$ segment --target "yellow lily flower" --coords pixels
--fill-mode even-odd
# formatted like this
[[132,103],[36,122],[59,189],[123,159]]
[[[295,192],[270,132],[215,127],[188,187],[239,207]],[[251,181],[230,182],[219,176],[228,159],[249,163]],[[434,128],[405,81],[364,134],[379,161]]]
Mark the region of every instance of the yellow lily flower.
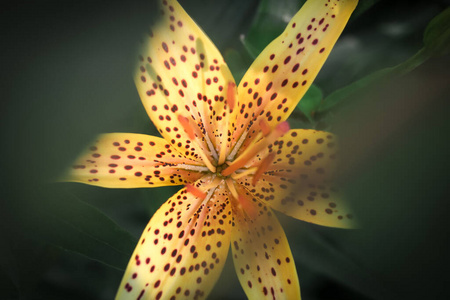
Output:
[[313,130],[290,129],[286,120],[315,78],[357,4],[357,0],[308,0],[289,23],[285,31],[260,54],[237,86],[219,51],[175,0],[163,0],[160,4],[161,19],[149,32],[141,48],[135,79],[138,91],[147,112],[163,138],[139,134],[115,133],[101,135],[94,144],[85,151],[72,167],[66,180],[111,188],[133,188],[184,185],[182,189],[168,200],[153,216],[145,229],[131,258],[115,299],[198,299],[207,297],[220,274],[231,246],[235,268],[242,286],[248,298],[300,299],[300,289],[294,261],[284,232],[272,210],[277,210],[295,218],[316,224],[345,228],[352,227],[352,218],[331,181],[337,149],[335,137],[330,133]]

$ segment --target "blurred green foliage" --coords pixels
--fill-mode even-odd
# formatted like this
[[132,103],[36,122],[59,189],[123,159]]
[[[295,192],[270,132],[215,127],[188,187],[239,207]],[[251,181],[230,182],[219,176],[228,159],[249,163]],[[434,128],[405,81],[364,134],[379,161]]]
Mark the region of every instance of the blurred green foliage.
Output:
[[[2,299],[111,299],[114,295],[129,257],[142,230],[154,212],[177,188],[123,190],[105,189],[69,183],[52,183],[97,133],[107,132],[129,132],[157,134],[141,105],[131,77],[134,53],[139,38],[151,20],[155,5],[150,1],[123,3],[62,2],[42,1],[7,4],[1,13],[2,20],[9,25],[2,27],[5,47],[2,81],[7,88],[1,111],[2,153],[1,211],[2,215],[0,258],[1,265]],[[450,297],[445,284],[447,279],[438,274],[449,267],[447,255],[449,247],[445,242],[449,234],[448,175],[448,99],[450,14],[447,1],[379,1],[361,2],[320,74],[291,117],[292,127],[324,129],[337,133],[342,139],[343,165],[342,184],[361,224],[360,230],[341,230],[316,226],[280,216],[287,233],[296,262],[304,299],[444,299]],[[221,1],[185,0],[180,2],[220,49],[238,82],[260,50],[278,35],[303,2],[298,0],[225,0]],[[244,299],[232,263],[228,261],[220,281],[211,295],[210,299]]]
[[295,14],[298,11],[305,1],[296,1],[284,0],[280,1],[268,0],[262,0],[259,4],[256,14],[248,31],[245,35],[241,37],[242,42],[248,52],[254,60],[259,54],[270,42],[284,31],[286,25]]

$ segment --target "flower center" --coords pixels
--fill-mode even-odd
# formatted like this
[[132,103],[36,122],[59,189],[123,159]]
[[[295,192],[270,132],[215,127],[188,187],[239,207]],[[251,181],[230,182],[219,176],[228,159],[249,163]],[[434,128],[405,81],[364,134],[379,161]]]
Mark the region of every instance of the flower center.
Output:
[[[228,176],[234,173],[238,170],[245,167],[258,153],[265,149],[288,131],[290,130],[289,125],[286,121],[278,124],[273,130],[270,130],[267,125],[264,121],[260,122],[262,130],[249,146],[234,160],[228,164],[228,165],[220,174],[224,176]],[[263,162],[266,160],[264,158]],[[261,162],[260,166],[263,164]]]
[[[275,152],[265,151],[272,144],[289,130],[289,126],[287,122],[282,122],[272,129],[269,126],[263,119],[260,123],[260,131],[255,138],[251,140],[246,148],[239,152],[239,148],[242,144],[241,141],[245,140],[245,135],[241,137],[239,141],[235,146],[234,153],[230,154],[226,159],[213,155],[213,161],[210,161],[206,153],[200,153],[201,157],[205,163],[205,167],[209,170],[206,180],[210,182],[200,188],[190,184],[186,185],[187,191],[204,201],[208,201],[214,191],[220,184],[224,184],[235,200],[239,208],[243,210],[252,219],[258,214],[251,202],[252,200],[239,184],[237,184],[237,180],[245,176],[252,176],[252,185],[255,186],[257,182],[270,166],[275,157]],[[188,134],[195,140],[195,135],[189,127],[188,118],[179,117],[179,119]]]
[[216,166],[216,170],[215,174],[220,178],[226,178],[229,176],[226,176],[222,175],[222,171],[228,167],[228,165],[226,164],[222,164],[218,166]]

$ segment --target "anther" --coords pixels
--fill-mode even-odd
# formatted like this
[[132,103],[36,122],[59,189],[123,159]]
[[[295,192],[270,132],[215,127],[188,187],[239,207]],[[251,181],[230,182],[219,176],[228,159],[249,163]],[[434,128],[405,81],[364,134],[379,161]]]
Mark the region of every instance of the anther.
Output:
[[258,168],[253,176],[252,181],[252,185],[255,186],[257,182],[261,177],[262,175],[268,168],[273,161],[275,157],[275,152],[272,152],[265,158],[263,160],[258,167]]
[[249,145],[242,154],[233,161],[229,166],[229,167],[222,171],[222,176],[228,176],[240,168],[245,166],[249,161],[251,159],[258,153],[266,148],[271,144],[284,135],[290,128],[288,122],[285,121],[280,123],[264,138],[254,143]]
[[186,191],[190,193],[196,197],[201,198],[199,199],[204,200],[206,198],[207,194],[196,187],[190,184],[188,184],[184,187],[186,187]]
[[[194,131],[196,126],[195,124],[191,124],[190,120],[188,118],[181,115],[178,115],[178,120],[183,127],[189,138],[200,146],[201,145],[198,140]],[[214,173],[216,170],[215,166],[213,165],[205,152],[201,150],[197,153],[199,153],[205,165],[210,171]],[[205,139],[208,140],[208,138],[206,135]],[[213,155],[213,152],[209,154]],[[214,151],[212,148],[211,146],[211,150]]]
[[183,127],[185,131],[188,135],[190,139],[194,139],[195,137],[194,131],[190,124],[189,120],[188,118],[181,115],[178,115],[178,120]]
[[231,111],[234,109],[236,96],[236,85],[234,82],[230,82],[228,83],[227,92],[227,102],[230,108],[230,112]]
[[270,127],[266,120],[263,118],[261,118],[259,122],[260,127],[262,132],[264,136],[267,136],[271,131]]
[[256,206],[251,203],[253,201],[247,196],[242,195],[244,194],[240,194],[238,197],[238,199],[239,203],[243,210],[250,218],[250,219],[254,219],[256,218],[258,213],[256,207]]
[[276,126],[276,130],[280,132],[281,134],[280,136],[284,135],[284,134],[290,130],[289,122],[285,121],[280,123]]

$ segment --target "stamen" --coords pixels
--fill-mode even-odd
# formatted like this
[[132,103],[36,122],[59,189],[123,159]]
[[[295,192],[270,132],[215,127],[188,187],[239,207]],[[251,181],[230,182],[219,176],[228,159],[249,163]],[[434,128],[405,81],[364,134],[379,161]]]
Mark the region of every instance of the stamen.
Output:
[[[213,144],[211,141],[214,138],[213,133],[213,129],[215,128],[211,128],[211,124],[209,118],[210,114],[209,109],[207,105],[201,105],[202,111],[198,110],[199,115],[201,119],[203,126],[203,130],[202,135],[206,143],[211,155],[214,159],[216,161],[218,160],[218,156]],[[204,76],[203,74],[202,77]],[[212,136],[209,135],[211,134]]]
[[262,132],[264,136],[267,136],[271,131],[270,127],[265,119],[261,118],[259,122],[260,127]]
[[261,151],[266,148],[276,140],[285,134],[289,129],[289,124],[285,121],[276,126],[266,137],[256,142],[249,145],[240,156],[229,165],[230,166],[221,172],[222,176],[228,176],[237,170],[242,167],[252,158]]
[[178,115],[178,120],[183,127],[185,131],[188,135],[191,140],[195,139],[195,135],[193,127],[191,126],[188,118],[181,115]]
[[227,89],[227,96],[226,105],[228,108],[227,112],[227,116],[224,118],[225,122],[222,132],[219,150],[218,148],[219,157],[218,161],[218,165],[221,165],[225,163],[228,150],[229,150],[228,133],[228,129],[229,123],[232,118],[233,114],[233,110],[235,106],[236,100],[236,84],[233,82],[229,82]]
[[[205,202],[209,201],[209,200],[216,189],[223,180],[222,178],[218,178],[216,174],[212,174],[210,175],[204,176],[200,181],[196,181],[201,183],[201,189],[200,189],[194,184],[186,184],[186,188],[187,192],[188,192],[199,198]],[[203,192],[207,190],[207,193]]]
[[282,133],[281,137],[283,135],[290,130],[290,126],[288,122],[286,121],[284,121],[280,123],[276,126],[276,130],[281,131]]
[[254,219],[256,218],[258,214],[256,206],[253,204],[252,203],[252,199],[248,197],[248,194],[244,192],[244,194],[239,194],[238,201],[242,209],[247,215],[250,219]]
[[[202,201],[197,201],[191,208],[194,212],[191,218],[189,218],[187,227],[186,227],[184,231],[185,233],[190,232],[191,229],[198,224],[202,224],[205,218],[208,214],[208,209],[206,209],[206,205],[209,200],[210,202],[210,200],[216,189],[217,188],[210,188],[204,199],[199,199]],[[201,231],[196,231],[194,238],[199,235]],[[200,213],[197,212],[200,210]]]
[[189,184],[187,184],[186,187],[187,192],[188,192],[195,196],[196,197],[201,198],[199,199],[204,200],[206,198],[207,194],[199,189],[193,185]]
[[226,183],[229,190],[234,198],[237,199],[239,198],[239,196],[237,192],[236,188],[232,179],[231,178],[227,178],[229,179],[226,179]]
[[[199,121],[203,124],[204,128],[204,133],[199,130],[199,126],[197,124],[193,124],[189,119],[183,116],[178,115],[178,119],[182,125],[184,129],[188,134],[190,139],[194,138],[190,133],[189,135],[191,129],[193,129],[194,134],[197,139],[202,138],[202,141],[196,143],[200,146],[205,140],[208,148],[209,152],[216,162],[218,157],[215,149],[214,148],[208,133],[211,132],[208,125],[209,121],[206,116],[209,116],[209,111],[207,111],[207,106],[199,106],[203,107],[203,111],[198,110],[196,105],[189,105],[190,113],[191,111],[192,116],[199,116]],[[206,148],[202,144],[202,149]]]
[[[257,171],[257,168],[255,167],[247,169],[244,170],[244,171],[237,173],[236,172],[232,174],[231,173],[231,178],[233,178],[235,180],[239,179],[245,176],[253,174]],[[239,171],[241,170],[236,170]]]
[[207,172],[209,169],[207,167],[203,166],[199,166],[184,164],[184,163],[182,164],[177,164],[176,167],[177,169],[181,169],[185,170],[201,172]]
[[[193,224],[189,227],[191,228],[196,226],[196,224],[203,224],[203,223],[205,219],[208,214],[208,210],[206,206],[207,201],[203,201],[201,205],[199,206],[194,214],[194,218],[196,217],[191,224]],[[193,238],[195,239],[201,232],[200,230],[196,230],[194,235]],[[211,196],[207,197],[210,198],[210,197]],[[200,211],[200,212],[197,211],[201,210]]]
[[230,109],[231,112],[234,108],[235,104],[236,89],[236,85],[234,82],[230,82],[228,83],[227,92],[227,102]]
[[[189,119],[188,118],[181,115],[178,115],[178,119],[180,123],[183,127],[185,131],[188,135],[191,140],[195,142],[200,149],[197,153],[201,156],[201,158],[205,165],[211,172],[215,173],[216,169],[216,167],[215,167],[207,156],[205,152],[201,150],[202,149],[201,144],[197,136],[194,131],[196,125],[192,125]],[[210,143],[211,143],[207,138],[206,140]],[[213,153],[210,152],[211,156]],[[213,148],[214,153],[215,153],[214,149]]]
[[[222,139],[220,143],[220,154],[218,162],[218,165],[223,165],[226,159],[227,145],[227,137],[228,139],[227,133],[223,133],[222,135]],[[227,117],[226,125],[225,129],[229,128],[228,127],[228,119]]]
[[[199,199],[203,201],[197,202],[197,205],[193,205],[192,208],[196,210],[200,207],[200,204],[204,204],[208,202],[219,185],[224,180],[220,178],[218,178],[216,174],[212,174],[204,177],[193,184],[187,184],[186,186],[187,192],[189,192],[193,191],[198,190],[200,193],[204,193],[206,196],[206,198],[201,198]],[[200,182],[201,186],[202,190],[201,190],[195,185]],[[206,193],[206,195],[204,191],[208,191]]]
[[255,186],[257,182],[261,177],[263,173],[267,170],[270,164],[271,164],[275,157],[275,152],[272,152],[265,158],[263,160],[260,164],[252,179],[252,185]]
[[205,153],[205,152],[200,150],[198,152],[200,155],[207,168],[213,173],[217,172],[216,171],[216,167],[212,165],[211,161],[208,158]]
[[237,152],[240,148],[244,142],[246,138],[248,132],[246,131],[244,131],[244,132],[240,137],[238,141],[236,142],[232,151],[228,156],[227,159],[228,161],[232,161],[237,153]]
[[210,148],[211,154],[217,162],[217,160],[218,158],[216,150],[213,145],[208,135],[208,134],[205,135],[205,139],[207,143],[209,150]]
[[204,190],[209,190],[217,188],[219,184],[223,181],[223,179],[216,176],[218,175],[214,174],[211,174],[211,178],[210,181],[212,181],[208,184],[204,184],[203,187]]

